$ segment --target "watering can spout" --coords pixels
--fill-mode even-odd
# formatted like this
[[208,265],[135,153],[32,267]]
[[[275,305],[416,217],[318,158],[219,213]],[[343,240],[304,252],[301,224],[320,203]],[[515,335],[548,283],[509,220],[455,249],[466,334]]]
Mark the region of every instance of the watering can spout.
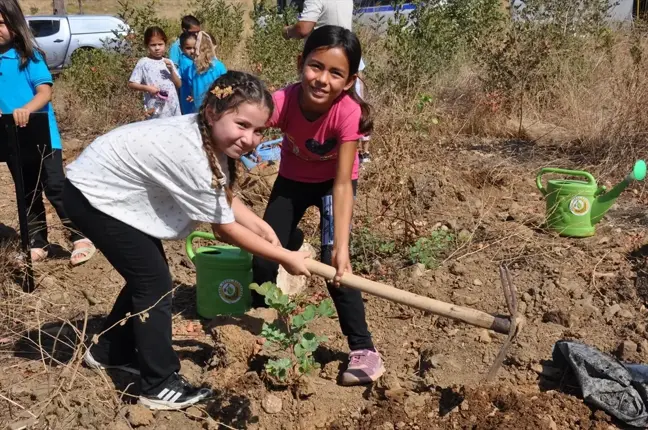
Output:
[[640,181],[644,179],[646,175],[646,163],[642,160],[638,160],[635,164],[632,172],[627,175],[623,180],[609,191],[605,192],[604,188],[600,189],[601,193],[594,199],[591,211],[591,223],[593,225],[599,222],[614,203],[623,190],[634,180]]

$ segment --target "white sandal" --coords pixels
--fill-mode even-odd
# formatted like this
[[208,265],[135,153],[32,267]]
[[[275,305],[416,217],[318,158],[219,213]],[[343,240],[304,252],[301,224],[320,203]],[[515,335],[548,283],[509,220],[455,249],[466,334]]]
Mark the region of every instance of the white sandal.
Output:
[[[97,249],[92,242],[88,239],[81,239],[73,243],[74,246],[81,243],[85,243],[88,245],[74,250],[71,252],[70,262],[72,266],[77,266],[86,262],[92,258],[95,254]],[[82,257],[77,259],[74,258],[82,254],[86,255]]]

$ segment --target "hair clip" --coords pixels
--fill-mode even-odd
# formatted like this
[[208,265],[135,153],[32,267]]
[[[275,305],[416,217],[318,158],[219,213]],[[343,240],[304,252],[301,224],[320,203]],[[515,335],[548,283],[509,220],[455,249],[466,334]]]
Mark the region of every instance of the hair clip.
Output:
[[231,86],[228,86],[224,88],[219,88],[221,87],[217,86],[210,93],[220,99],[222,99],[229,96],[233,94],[233,90]]

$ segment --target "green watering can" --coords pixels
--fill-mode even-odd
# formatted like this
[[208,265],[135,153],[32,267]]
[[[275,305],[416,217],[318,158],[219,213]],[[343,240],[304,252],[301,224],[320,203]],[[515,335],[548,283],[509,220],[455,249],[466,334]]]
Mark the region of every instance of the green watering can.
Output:
[[[595,226],[614,203],[623,190],[634,180],[642,181],[646,175],[646,163],[642,160],[638,160],[635,164],[632,172],[626,176],[623,180],[608,192],[604,186],[598,187],[595,178],[588,172],[555,168],[542,168],[538,174],[536,180],[537,187],[546,198],[546,219],[547,227],[563,236],[574,237],[587,237],[595,235]],[[548,180],[546,189],[542,184],[542,175],[552,173],[585,178],[585,181],[561,179]]]
[[199,231],[195,231],[186,238],[186,253],[196,268],[196,285],[197,311],[200,316],[206,318],[212,318],[218,315],[241,315],[251,308],[251,297],[249,286],[252,282],[252,255],[236,247],[225,245],[201,247],[194,251],[193,240],[197,238],[216,240],[213,234]]

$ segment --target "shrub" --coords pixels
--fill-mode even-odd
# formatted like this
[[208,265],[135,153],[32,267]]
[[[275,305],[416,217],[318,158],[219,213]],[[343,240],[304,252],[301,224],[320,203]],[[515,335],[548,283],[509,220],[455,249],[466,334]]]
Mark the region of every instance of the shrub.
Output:
[[397,12],[395,21],[388,25],[385,48],[389,55],[388,66],[383,72],[382,81],[393,82],[402,89],[409,90],[451,65],[459,54],[471,49],[475,41],[496,30],[502,23],[501,0],[435,0],[429,1],[415,0],[415,8],[408,16]]
[[282,87],[297,80],[297,71],[296,62],[302,46],[302,42],[295,40],[285,41],[282,35],[282,31],[285,25],[296,22],[297,12],[296,8],[286,8],[280,14],[276,6],[267,6],[264,1],[259,2],[255,1],[250,15],[253,22],[252,33],[246,44],[246,50],[251,70],[273,87]]
[[129,90],[127,86],[128,79],[137,60],[118,53],[99,50],[80,50],[75,53],[70,66],[62,73],[57,85],[55,102],[56,110],[62,129],[73,129],[82,133],[98,134],[115,126],[137,120],[143,113],[141,106],[141,95]]
[[201,28],[214,36],[217,48],[219,58],[223,58],[227,59],[227,55],[232,55],[242,40],[244,28],[244,7],[242,3],[231,3],[224,0],[194,0],[191,5],[192,9],[191,14],[195,16],[201,21]]

